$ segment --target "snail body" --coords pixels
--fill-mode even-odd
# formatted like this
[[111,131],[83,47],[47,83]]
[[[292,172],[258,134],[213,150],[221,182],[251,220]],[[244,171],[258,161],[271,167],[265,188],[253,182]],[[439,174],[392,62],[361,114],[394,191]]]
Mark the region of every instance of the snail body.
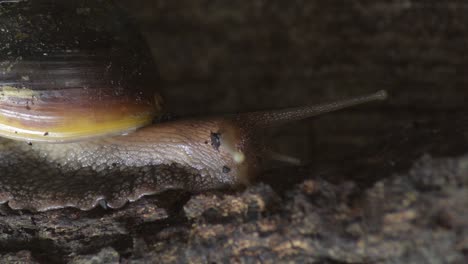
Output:
[[[156,70],[150,54],[141,37],[128,27],[130,23],[114,18],[103,24],[107,8],[120,15],[119,11],[106,4],[91,5],[85,1],[77,1],[70,7],[57,1],[40,1],[0,4],[0,25],[14,25],[0,40],[8,42],[9,48],[0,48],[0,53],[7,56],[0,61],[0,203],[8,203],[11,208],[38,211],[67,207],[74,207],[87,210],[104,201],[108,207],[118,208],[145,195],[155,194],[171,189],[180,189],[193,192],[224,188],[234,188],[249,183],[260,168],[256,160],[264,154],[258,144],[257,132],[267,127],[371,101],[385,99],[386,93],[382,91],[369,95],[321,105],[207,118],[186,119],[157,123],[151,122],[161,111],[160,98],[154,91],[157,82],[154,77]],[[42,25],[44,32],[25,34],[31,23]],[[27,23],[16,20],[23,14],[31,21]],[[72,26],[64,26],[63,19],[73,21]],[[46,35],[51,31],[61,34]],[[76,36],[69,32],[80,32]]]
[[[67,206],[77,207],[84,210],[91,209],[102,200],[106,201],[110,208],[119,208],[127,202],[136,200],[142,196],[161,192],[170,189],[181,189],[193,192],[206,190],[239,186],[248,182],[249,171],[249,162],[236,163],[228,146],[230,142],[225,141],[217,148],[213,147],[212,131],[229,130],[223,138],[229,138],[228,134],[236,131],[232,124],[224,120],[184,120],[159,124],[143,128],[127,135],[101,138],[76,142],[55,144],[45,143],[34,143],[30,146],[24,142],[6,139],[0,140],[0,168],[2,173],[0,179],[0,203],[9,201],[9,206],[15,209],[45,210]],[[19,187],[19,183],[27,183],[23,191],[18,192],[15,188]],[[234,145],[240,141],[235,134],[231,134]]]

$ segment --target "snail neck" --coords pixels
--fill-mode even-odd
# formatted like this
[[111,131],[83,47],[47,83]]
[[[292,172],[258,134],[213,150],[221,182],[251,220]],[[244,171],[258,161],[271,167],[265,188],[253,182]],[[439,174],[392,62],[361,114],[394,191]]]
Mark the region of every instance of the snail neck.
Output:
[[[78,170],[84,167],[91,168],[98,172],[116,167],[126,167],[141,168],[151,166],[173,165],[186,168],[203,177],[210,177],[218,179],[231,186],[246,182],[246,164],[238,163],[232,155],[232,149],[236,147],[236,143],[228,143],[238,141],[236,132],[232,125],[224,121],[216,121],[185,120],[158,124],[146,127],[129,134],[80,142],[56,144],[50,144],[34,143],[31,147],[39,158],[46,158],[48,163],[53,162],[67,170]],[[217,145],[217,137],[223,137],[225,145]]]

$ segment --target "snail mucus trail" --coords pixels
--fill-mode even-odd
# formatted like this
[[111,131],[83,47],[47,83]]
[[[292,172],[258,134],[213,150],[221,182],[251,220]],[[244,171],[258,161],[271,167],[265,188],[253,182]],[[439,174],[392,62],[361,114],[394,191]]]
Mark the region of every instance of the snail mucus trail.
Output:
[[171,189],[180,189],[193,192],[222,188],[232,188],[249,183],[258,169],[257,158],[263,156],[262,147],[258,147],[256,133],[267,127],[375,100],[386,99],[384,90],[373,94],[327,104],[271,111],[240,114],[219,117],[183,119],[155,124],[151,122],[161,113],[161,102],[155,90],[158,81],[154,76],[157,71],[150,52],[140,34],[111,2],[99,1],[69,1],[37,0],[0,3],[0,203],[8,203],[11,208],[43,211],[56,208],[73,207],[88,210],[105,200],[108,207],[118,208],[145,195],[155,194]]

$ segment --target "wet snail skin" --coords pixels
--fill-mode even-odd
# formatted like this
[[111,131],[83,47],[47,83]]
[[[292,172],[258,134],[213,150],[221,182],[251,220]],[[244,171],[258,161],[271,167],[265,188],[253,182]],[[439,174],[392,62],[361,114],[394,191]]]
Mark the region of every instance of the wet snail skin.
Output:
[[363,103],[387,98],[385,91],[321,105],[216,117],[184,119],[159,123],[151,123],[161,113],[161,100],[155,91],[157,87],[156,67],[143,39],[131,24],[111,2],[38,0],[34,1],[0,3],[0,203],[7,203],[11,208],[43,211],[56,208],[71,207],[88,210],[103,202],[109,207],[118,208],[145,195],[156,194],[173,188],[196,192],[222,188],[233,188],[250,183],[259,167],[256,161],[264,155],[256,134],[266,128]]

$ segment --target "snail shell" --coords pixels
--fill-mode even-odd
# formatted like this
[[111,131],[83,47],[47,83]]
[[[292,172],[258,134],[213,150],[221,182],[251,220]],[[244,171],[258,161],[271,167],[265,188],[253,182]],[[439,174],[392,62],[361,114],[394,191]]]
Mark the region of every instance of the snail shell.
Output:
[[223,188],[232,188],[249,183],[258,169],[258,159],[265,155],[256,134],[263,128],[371,101],[385,99],[386,93],[382,92],[327,104],[219,117],[179,120],[157,124],[149,124],[161,109],[161,103],[153,88],[157,87],[156,70],[149,51],[142,38],[117,8],[107,1],[92,1],[32,0],[0,3],[0,203],[8,203],[11,208],[41,211],[57,208],[72,207],[88,210],[99,204],[114,208],[118,208],[145,195],[154,194],[171,189],[179,189],[194,192]]
[[14,3],[1,3],[0,11],[0,136],[30,141],[61,142],[76,141],[84,138],[101,136],[109,134],[121,134],[148,124],[161,112],[161,105],[155,92],[158,82],[155,64],[144,40],[117,8],[109,3],[98,1],[40,1],[36,0]]

